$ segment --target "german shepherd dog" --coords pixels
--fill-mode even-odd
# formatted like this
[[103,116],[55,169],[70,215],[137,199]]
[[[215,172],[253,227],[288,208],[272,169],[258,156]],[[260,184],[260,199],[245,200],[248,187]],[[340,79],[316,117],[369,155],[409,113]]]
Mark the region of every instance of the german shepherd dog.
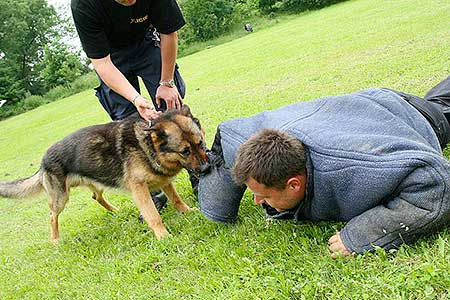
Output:
[[39,170],[31,177],[10,182],[0,182],[0,197],[19,198],[29,197],[45,190],[48,196],[51,226],[51,240],[56,243],[59,237],[58,217],[68,201],[70,187],[87,186],[93,193],[93,199],[110,211],[118,210],[103,197],[105,187],[120,188],[130,191],[144,219],[159,240],[169,235],[151,198],[150,191],[162,189],[173,206],[180,212],[186,212],[192,210],[178,195],[172,182],[175,176],[184,168],[193,172],[200,172],[208,163],[203,131],[198,120],[192,116],[189,108],[185,105],[179,110],[169,111],[152,121],[151,125],[136,115],[120,121],[83,128],[69,135],[49,148],[44,156]]

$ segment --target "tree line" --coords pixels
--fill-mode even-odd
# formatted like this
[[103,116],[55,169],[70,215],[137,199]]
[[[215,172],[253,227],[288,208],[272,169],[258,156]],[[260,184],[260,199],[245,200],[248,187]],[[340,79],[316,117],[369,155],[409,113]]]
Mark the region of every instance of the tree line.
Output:
[[53,7],[48,5],[47,0],[18,0],[14,1],[0,1],[0,100],[7,100],[11,105],[31,95],[40,95],[44,94],[54,87],[68,84],[81,75],[89,71],[86,63],[81,58],[80,54],[73,50],[64,40],[73,34],[73,28],[67,17],[59,16]]

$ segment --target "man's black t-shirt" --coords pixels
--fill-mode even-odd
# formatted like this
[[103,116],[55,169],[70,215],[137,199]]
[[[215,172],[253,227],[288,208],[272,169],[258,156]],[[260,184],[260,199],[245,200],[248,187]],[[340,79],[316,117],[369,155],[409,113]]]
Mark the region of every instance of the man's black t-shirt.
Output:
[[185,23],[179,7],[175,0],[137,0],[135,4],[130,6],[124,6],[113,0],[72,0],[71,5],[72,13],[76,28],[84,50],[89,58],[102,58],[110,54],[111,48],[120,48],[131,44],[144,37],[151,24],[161,33],[171,33],[180,29]]

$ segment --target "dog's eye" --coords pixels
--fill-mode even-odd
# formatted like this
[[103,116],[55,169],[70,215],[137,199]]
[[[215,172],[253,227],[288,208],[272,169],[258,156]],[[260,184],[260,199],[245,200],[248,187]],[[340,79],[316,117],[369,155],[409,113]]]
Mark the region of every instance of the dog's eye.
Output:
[[191,150],[188,148],[186,148],[180,153],[184,156],[189,156],[191,154]]

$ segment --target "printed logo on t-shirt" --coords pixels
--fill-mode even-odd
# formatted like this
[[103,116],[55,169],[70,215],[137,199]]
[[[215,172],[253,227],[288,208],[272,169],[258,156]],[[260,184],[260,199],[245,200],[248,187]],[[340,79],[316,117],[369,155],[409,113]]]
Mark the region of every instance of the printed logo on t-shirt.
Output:
[[140,18],[131,18],[130,20],[130,24],[135,24],[144,22],[148,19],[148,15],[146,15]]

